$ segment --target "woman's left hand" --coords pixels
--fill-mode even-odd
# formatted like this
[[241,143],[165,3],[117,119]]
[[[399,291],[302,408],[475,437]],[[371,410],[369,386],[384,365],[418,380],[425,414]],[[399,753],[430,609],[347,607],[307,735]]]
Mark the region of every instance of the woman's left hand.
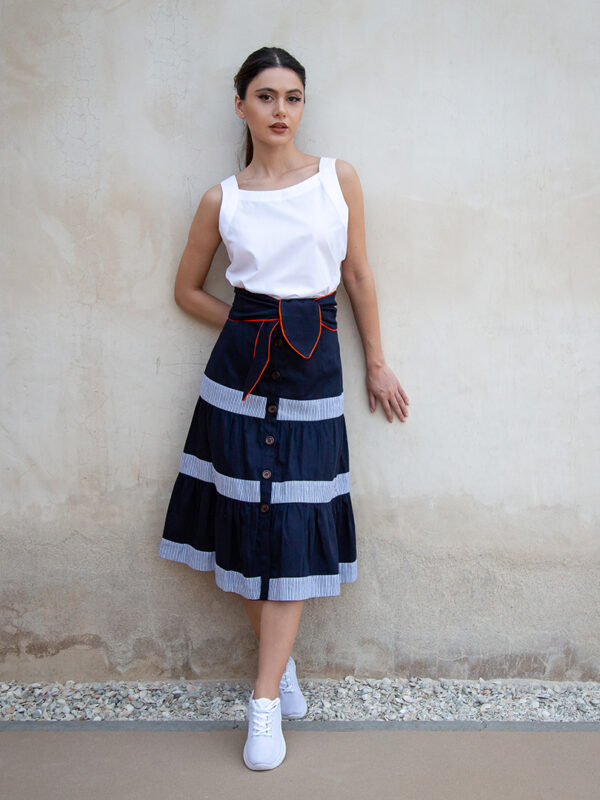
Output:
[[380,366],[372,366],[367,368],[366,383],[369,399],[370,412],[375,412],[378,398],[389,421],[393,421],[393,411],[403,423],[408,414],[409,399],[392,370],[386,363]]

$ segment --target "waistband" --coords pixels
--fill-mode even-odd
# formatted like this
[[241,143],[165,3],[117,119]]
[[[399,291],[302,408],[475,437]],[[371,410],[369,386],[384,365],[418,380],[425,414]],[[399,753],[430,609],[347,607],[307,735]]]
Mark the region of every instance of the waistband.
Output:
[[253,360],[244,382],[242,401],[252,391],[260,379],[270,359],[271,339],[274,331],[279,327],[283,337],[293,350],[304,358],[310,358],[318,344],[323,326],[332,331],[337,331],[336,314],[337,310],[336,291],[314,298],[300,298],[278,299],[266,294],[251,292],[241,287],[234,287],[234,299],[229,316],[230,320],[245,322],[261,322],[254,344]]

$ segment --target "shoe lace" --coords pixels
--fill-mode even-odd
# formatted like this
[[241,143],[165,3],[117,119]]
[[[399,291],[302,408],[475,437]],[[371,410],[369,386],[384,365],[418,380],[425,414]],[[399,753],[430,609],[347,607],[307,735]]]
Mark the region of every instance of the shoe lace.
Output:
[[271,723],[272,721],[271,712],[265,709],[255,709],[253,716],[253,735],[271,735]]
[[294,690],[294,683],[290,674],[286,668],[283,674],[281,679],[279,687],[281,692],[290,692]]

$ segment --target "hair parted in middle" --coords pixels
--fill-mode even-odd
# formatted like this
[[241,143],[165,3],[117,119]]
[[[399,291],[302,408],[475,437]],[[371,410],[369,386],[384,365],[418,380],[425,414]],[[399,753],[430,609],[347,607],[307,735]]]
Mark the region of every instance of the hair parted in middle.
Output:
[[[248,85],[259,73],[268,68],[275,67],[283,67],[293,70],[299,77],[305,89],[306,83],[305,68],[288,52],[280,47],[270,46],[264,46],[250,54],[243,63],[234,78],[234,86],[241,100],[245,99]],[[253,146],[251,134],[246,122],[245,141],[245,167],[251,162],[253,155]]]

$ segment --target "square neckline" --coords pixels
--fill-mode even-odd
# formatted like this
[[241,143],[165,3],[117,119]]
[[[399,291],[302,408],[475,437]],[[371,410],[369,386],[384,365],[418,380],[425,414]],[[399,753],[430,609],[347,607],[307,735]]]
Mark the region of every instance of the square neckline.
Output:
[[282,197],[291,192],[299,187],[303,187],[317,181],[322,176],[322,168],[324,157],[320,156],[318,163],[318,169],[316,173],[303,180],[292,185],[275,189],[261,190],[250,190],[241,188],[237,180],[237,174],[233,175],[235,187],[239,193],[249,196],[254,195],[254,196],[275,195]]

